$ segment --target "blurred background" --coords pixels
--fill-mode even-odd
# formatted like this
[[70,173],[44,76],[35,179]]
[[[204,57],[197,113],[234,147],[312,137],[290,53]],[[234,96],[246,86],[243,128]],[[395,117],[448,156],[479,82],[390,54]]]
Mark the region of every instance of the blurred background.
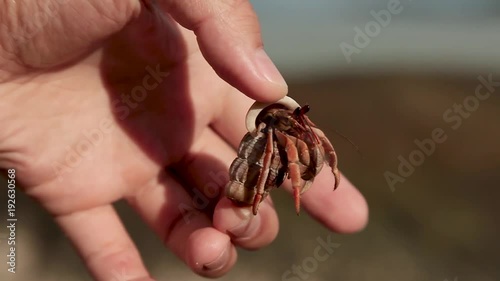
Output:
[[[366,196],[370,209],[370,223],[363,232],[353,235],[332,235],[331,240],[341,245],[323,262],[310,262],[319,239],[327,240],[330,233],[306,215],[295,216],[291,197],[281,190],[272,193],[281,219],[279,236],[271,246],[257,252],[239,251],[239,263],[223,280],[326,280],[489,281],[500,280],[500,227],[498,217],[500,207],[500,86],[490,87],[491,96],[474,104],[474,95],[482,77],[500,82],[500,2],[493,0],[400,1],[386,0],[360,1],[322,0],[252,0],[261,21],[265,47],[288,81],[291,96],[301,103],[309,103],[312,109],[309,115],[333,141],[340,159],[340,169]],[[18,272],[14,277],[6,273],[4,261],[0,275],[0,280],[91,280],[79,258],[47,214],[29,199],[18,193],[18,213],[20,222],[17,230],[18,250]],[[121,216],[143,255],[146,264],[159,280],[204,280],[194,274],[163,247],[161,243],[126,205],[117,203]],[[389,172],[397,175],[400,155],[407,160],[412,152],[418,148],[414,141],[430,138],[435,128],[442,128],[447,136],[413,173],[391,187],[384,175]],[[305,265],[309,272],[302,276],[292,274],[283,279],[284,273],[294,265]],[[468,101],[465,117],[453,112],[454,104],[461,104]],[[454,130],[454,123],[442,116],[451,109],[450,116],[463,122]],[[361,157],[353,145],[334,132],[340,131],[359,147]],[[1,253],[5,252],[5,234],[1,239]],[[397,13],[388,12],[392,18],[379,18],[387,14],[388,6]],[[6,192],[0,192],[1,201],[6,202]],[[488,86],[480,91],[487,93]]]

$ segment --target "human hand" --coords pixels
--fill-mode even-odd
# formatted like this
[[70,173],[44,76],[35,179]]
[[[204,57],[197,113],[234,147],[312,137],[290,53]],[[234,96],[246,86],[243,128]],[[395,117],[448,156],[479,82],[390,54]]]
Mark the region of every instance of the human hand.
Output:
[[[236,246],[256,249],[271,243],[278,231],[278,219],[270,199],[265,200],[255,218],[249,208],[234,207],[230,201],[220,196],[230,163],[235,157],[235,149],[245,132],[244,115],[254,99],[265,102],[275,101],[286,94],[286,85],[263,51],[257,19],[248,1],[184,1],[180,0],[160,1],[161,9],[152,1],[53,1],[36,5],[6,0],[0,13],[0,76],[0,168],[15,168],[25,191],[47,209],[70,239],[96,280],[112,280],[114,272],[127,271],[127,275],[143,280],[150,278],[137,250],[111,204],[123,198],[138,212],[170,249],[194,271],[204,276],[217,277],[227,272],[236,262]],[[367,222],[367,205],[359,193],[344,177],[338,190],[332,193],[333,177],[324,168],[312,188],[302,196],[303,208],[332,231],[348,233],[360,230]],[[198,198],[202,194],[212,202],[201,207],[193,198]],[[42,18],[33,14],[51,15],[48,20],[28,25]]]

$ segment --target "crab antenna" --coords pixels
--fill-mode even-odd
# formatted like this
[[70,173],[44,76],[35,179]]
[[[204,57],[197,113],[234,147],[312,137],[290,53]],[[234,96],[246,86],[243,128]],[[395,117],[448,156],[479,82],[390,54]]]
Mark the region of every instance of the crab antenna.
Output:
[[317,135],[313,132],[310,122],[308,122],[304,116],[306,113],[310,111],[310,106],[306,104],[301,108],[300,109],[300,113],[299,117],[300,123],[303,123],[303,126],[307,126],[308,130],[309,128],[309,133],[313,135],[312,138],[314,142],[315,140],[317,144],[321,143],[321,142]]
[[343,134],[337,130],[335,129],[332,130],[336,133],[336,134],[340,136],[346,140],[355,148],[357,153],[362,157],[360,158],[364,158],[363,154],[362,154],[360,149],[359,148],[353,141]]

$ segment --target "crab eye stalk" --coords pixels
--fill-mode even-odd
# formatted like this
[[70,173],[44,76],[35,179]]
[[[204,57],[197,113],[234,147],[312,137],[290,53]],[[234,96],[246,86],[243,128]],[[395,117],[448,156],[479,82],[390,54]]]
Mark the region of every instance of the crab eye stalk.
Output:
[[293,113],[295,117],[296,115],[298,117],[301,113],[301,107],[297,107],[294,111]]
[[246,126],[249,133],[254,133],[256,129],[256,120],[260,113],[269,106],[274,104],[278,104],[283,106],[291,110],[300,110],[301,108],[297,102],[291,98],[286,96],[275,103],[267,103],[255,102],[250,108],[247,113],[246,118]]
[[300,113],[303,115],[309,112],[310,111],[310,107],[309,105],[305,105],[300,109]]

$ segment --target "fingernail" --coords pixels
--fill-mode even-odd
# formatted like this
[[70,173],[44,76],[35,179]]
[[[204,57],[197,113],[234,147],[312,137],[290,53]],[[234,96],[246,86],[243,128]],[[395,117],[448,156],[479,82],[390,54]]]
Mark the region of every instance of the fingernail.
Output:
[[284,79],[272,61],[263,49],[259,48],[256,52],[254,58],[256,66],[261,75],[263,75],[265,79],[275,84],[285,87],[288,87]]
[[230,236],[235,239],[241,240],[242,239],[254,237],[260,226],[261,217],[260,214],[253,215],[251,208],[239,208],[234,210],[236,215],[241,218],[240,223],[233,227],[228,229],[227,231]]
[[230,241],[222,253],[216,258],[212,261],[203,265],[203,270],[206,271],[216,271],[221,269],[228,263],[231,249],[231,244]]

